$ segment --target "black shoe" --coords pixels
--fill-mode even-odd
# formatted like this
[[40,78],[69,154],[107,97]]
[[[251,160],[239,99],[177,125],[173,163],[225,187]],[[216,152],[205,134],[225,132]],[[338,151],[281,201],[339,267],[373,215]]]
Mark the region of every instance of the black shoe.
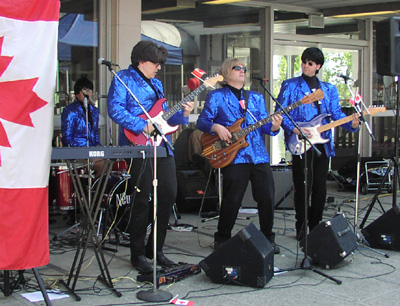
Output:
[[272,245],[274,249],[274,254],[279,254],[280,252],[280,247],[273,242]]
[[138,270],[140,272],[144,274],[149,274],[153,272],[153,268],[147,261],[145,256],[143,255],[139,256],[131,256],[131,262],[132,266]]
[[[157,252],[156,257],[157,255],[157,264],[163,267],[171,267],[176,265],[176,263],[167,258],[163,253],[164,252]],[[153,259],[153,253],[147,252],[146,255],[147,258],[152,259]]]

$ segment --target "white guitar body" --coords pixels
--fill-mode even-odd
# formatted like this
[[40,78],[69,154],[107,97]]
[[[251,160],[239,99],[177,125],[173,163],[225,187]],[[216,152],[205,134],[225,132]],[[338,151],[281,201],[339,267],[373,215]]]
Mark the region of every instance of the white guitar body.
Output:
[[[308,131],[308,132],[312,135],[308,137],[311,143],[315,145],[316,144],[320,144],[329,142],[329,139],[325,139],[320,136],[322,135],[318,132],[318,128],[322,125],[318,125],[313,127],[307,127]],[[304,140],[300,140],[298,136],[299,135],[296,135],[297,141],[294,146],[293,145],[291,151],[293,155],[300,155],[309,150],[311,147],[310,143],[306,140],[306,150],[304,150]]]

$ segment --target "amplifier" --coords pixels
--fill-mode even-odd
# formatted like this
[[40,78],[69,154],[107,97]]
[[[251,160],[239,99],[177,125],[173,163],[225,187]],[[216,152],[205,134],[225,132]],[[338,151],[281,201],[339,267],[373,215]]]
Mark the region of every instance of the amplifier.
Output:
[[[275,201],[274,205],[275,209],[294,209],[294,189],[292,175],[292,170],[291,166],[278,165],[276,166],[272,165],[271,167],[273,174],[275,189]],[[244,197],[242,203],[242,208],[256,208],[257,205],[252,196],[251,187],[251,183],[249,183]]]

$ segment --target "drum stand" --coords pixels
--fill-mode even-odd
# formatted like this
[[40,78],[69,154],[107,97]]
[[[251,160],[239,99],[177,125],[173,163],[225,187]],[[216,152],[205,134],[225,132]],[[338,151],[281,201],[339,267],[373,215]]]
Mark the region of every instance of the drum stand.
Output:
[[78,302],[82,299],[75,293],[75,289],[80,273],[87,249],[91,241],[94,251],[94,255],[98,263],[101,275],[97,277],[100,280],[119,297],[123,295],[114,288],[112,281],[98,236],[96,234],[95,223],[101,204],[103,197],[112,168],[112,161],[107,159],[104,164],[93,198],[87,196],[81,183],[80,178],[75,166],[75,162],[67,160],[68,169],[75,189],[77,193],[77,198],[82,214],[82,218],[81,222],[82,230],[79,241],[78,246],[73,262],[67,282],[60,280],[61,283],[68,289],[68,293],[72,294]]
[[[81,222],[76,222],[77,218],[76,209],[76,203],[77,193],[74,194],[76,195],[72,195],[72,200],[75,196],[75,218],[75,224],[74,224],[68,228],[61,232],[53,236],[52,241],[57,241],[59,237],[60,237],[78,227],[81,225]],[[78,167],[76,163],[74,163],[74,167],[77,167],[77,169],[81,169],[86,166],[79,165]],[[87,175],[83,174],[78,175],[81,177],[85,177]],[[88,166],[88,174],[90,177],[90,169]],[[67,210],[67,212],[71,212],[73,210]],[[79,184],[81,184],[80,180],[79,179]],[[68,170],[64,170],[69,172],[69,168]],[[67,223],[68,225],[71,223]]]

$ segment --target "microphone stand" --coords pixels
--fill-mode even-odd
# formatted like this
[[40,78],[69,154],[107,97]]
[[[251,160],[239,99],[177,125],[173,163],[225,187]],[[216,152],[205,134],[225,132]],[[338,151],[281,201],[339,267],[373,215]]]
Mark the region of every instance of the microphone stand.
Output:
[[[355,210],[354,225],[353,230],[356,231],[356,228],[358,221],[359,195],[360,178],[361,172],[360,174],[361,164],[361,152],[363,137],[362,128],[360,125],[359,136],[358,148],[357,157],[357,172],[356,189]],[[359,122],[364,124],[368,131],[373,141],[376,139],[370,128],[368,123],[364,117],[362,109],[360,105],[362,103],[367,112],[369,112],[362,101],[355,104],[354,108],[359,116],[358,118]],[[343,78],[346,85],[354,101],[356,100],[355,96],[348,83],[348,78]]]
[[[364,225],[368,218],[370,213],[371,212],[376,200],[378,199],[378,195],[381,191],[383,185],[390,174],[392,167],[394,171],[392,183],[392,208],[398,210],[397,199],[397,185],[399,181],[398,155],[399,156],[398,146],[399,128],[399,113],[400,103],[399,80],[398,76],[397,83],[397,99],[396,103],[395,124],[395,133],[394,152],[393,156],[380,185],[370,204],[368,209],[360,225],[360,228],[363,229]],[[389,257],[388,254],[372,249],[372,250],[383,255],[387,258]],[[382,205],[381,204],[381,208],[384,212]],[[364,237],[364,241],[368,242]]]
[[[359,132],[359,139],[357,157],[357,171],[356,188],[355,211],[353,230],[356,235],[358,243],[366,241],[359,233],[356,233],[356,229],[358,222],[359,195],[359,191],[361,170],[361,152],[363,136],[363,131],[361,126]],[[375,140],[375,137],[371,130],[367,121],[366,120],[360,105],[362,103],[367,112],[369,112],[368,108],[366,108],[362,100],[358,103],[355,102],[354,108],[359,116],[358,120],[365,125],[373,141]],[[349,78],[343,78],[346,85],[352,97],[353,101],[356,101],[356,98],[348,83]],[[372,248],[364,244],[364,247],[379,254],[385,256],[383,257],[389,258],[389,255],[385,253]],[[360,227],[362,228],[364,223],[364,219]],[[366,217],[369,213],[368,211]],[[369,208],[372,209],[372,206]]]
[[145,291],[143,290],[137,293],[137,297],[143,301],[154,302],[160,302],[170,300],[172,299],[173,295],[169,292],[164,291],[157,288],[157,272],[156,268],[157,256],[157,191],[158,184],[157,175],[157,150],[156,139],[158,135],[162,137],[166,144],[174,151],[174,148],[165,136],[165,135],[159,127],[150,116],[146,110],[133,93],[130,89],[115,72],[110,65],[104,63],[108,68],[111,73],[115,76],[130,94],[132,97],[138,104],[148,119],[153,125],[154,129],[150,135],[154,138],[153,144],[154,150],[154,159],[153,188],[153,257],[153,288]]
[[318,270],[313,267],[308,257],[308,225],[307,227],[308,219],[308,208],[309,204],[308,187],[308,182],[307,184],[308,177],[307,154],[307,143],[313,148],[319,157],[321,153],[303,132],[299,126],[294,120],[282,106],[280,102],[275,98],[264,84],[263,81],[265,80],[259,80],[262,87],[268,94],[275,103],[279,106],[282,111],[292,123],[300,132],[299,139],[303,140],[304,154],[304,191],[305,197],[304,201],[305,205],[305,209],[303,225],[305,227],[304,244],[304,257],[299,267],[295,267],[281,270],[279,272],[293,271],[301,269],[304,270],[309,270],[321,275],[335,282],[340,285],[343,282]]
[[[84,95],[84,99],[83,103],[85,107],[86,111],[86,123],[87,143],[87,147],[91,146],[90,145],[89,126],[89,120],[88,120],[90,108],[89,97],[86,92],[82,89]],[[90,209],[92,203],[91,198],[91,192],[92,180],[90,164],[90,160],[88,157],[87,161],[88,181],[88,205]]]

